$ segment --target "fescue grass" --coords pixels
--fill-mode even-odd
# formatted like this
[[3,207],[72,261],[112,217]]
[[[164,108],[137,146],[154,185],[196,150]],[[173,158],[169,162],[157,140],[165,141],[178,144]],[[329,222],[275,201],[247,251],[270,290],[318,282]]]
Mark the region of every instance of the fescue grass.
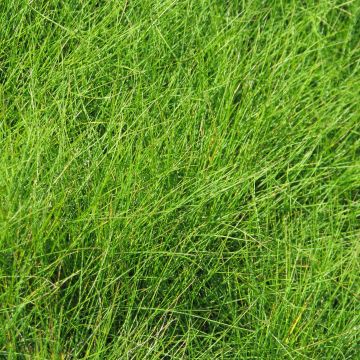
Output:
[[0,11],[0,359],[358,359],[360,351],[359,231],[360,37],[360,1],[160,0],[67,0],[1,0]]

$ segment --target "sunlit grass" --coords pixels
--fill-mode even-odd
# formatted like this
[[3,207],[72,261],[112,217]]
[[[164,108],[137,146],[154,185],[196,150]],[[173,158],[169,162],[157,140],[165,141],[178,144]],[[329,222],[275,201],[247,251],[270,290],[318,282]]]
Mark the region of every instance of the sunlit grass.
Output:
[[2,1],[0,8],[0,358],[13,359],[356,359],[359,349],[359,232],[360,4],[356,1],[227,1],[223,0],[103,1]]

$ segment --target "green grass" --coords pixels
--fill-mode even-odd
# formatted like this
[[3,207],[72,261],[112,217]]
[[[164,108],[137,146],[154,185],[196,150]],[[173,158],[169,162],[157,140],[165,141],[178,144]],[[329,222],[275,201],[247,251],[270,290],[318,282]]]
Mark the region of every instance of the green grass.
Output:
[[197,0],[82,0],[1,0],[0,9],[0,359],[358,359],[360,335],[359,199],[360,179],[360,4],[358,0],[283,1]]

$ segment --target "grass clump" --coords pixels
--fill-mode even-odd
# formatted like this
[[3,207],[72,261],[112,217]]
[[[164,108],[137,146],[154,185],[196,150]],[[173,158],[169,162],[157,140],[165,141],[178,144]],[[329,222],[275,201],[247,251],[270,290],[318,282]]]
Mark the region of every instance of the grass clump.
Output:
[[11,359],[355,359],[359,352],[359,172],[360,6],[358,1],[196,1],[150,0],[18,1],[2,0],[0,10],[0,358]]

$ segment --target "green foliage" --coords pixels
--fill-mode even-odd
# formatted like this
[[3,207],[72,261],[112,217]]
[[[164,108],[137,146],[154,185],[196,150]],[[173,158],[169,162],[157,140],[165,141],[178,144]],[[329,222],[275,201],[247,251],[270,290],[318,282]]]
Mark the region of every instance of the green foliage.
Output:
[[360,316],[359,289],[359,239],[360,3],[356,1],[165,0],[83,0],[79,1],[1,0],[0,11],[0,359],[355,359],[359,353]]

